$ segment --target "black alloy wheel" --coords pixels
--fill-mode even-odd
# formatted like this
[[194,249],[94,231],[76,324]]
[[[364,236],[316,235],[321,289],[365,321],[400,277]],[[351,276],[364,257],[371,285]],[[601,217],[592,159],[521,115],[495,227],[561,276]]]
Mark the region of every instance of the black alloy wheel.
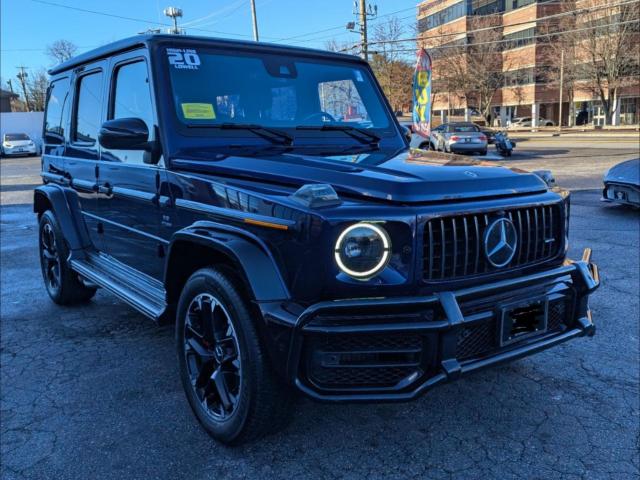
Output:
[[56,245],[55,235],[51,223],[45,223],[42,229],[40,241],[40,249],[43,275],[47,289],[52,292],[59,291],[61,284],[61,270],[60,257]]
[[184,352],[186,365],[193,390],[204,410],[214,421],[224,421],[236,413],[242,387],[242,367],[238,339],[228,313],[219,299],[208,293],[203,293],[196,296],[189,305],[184,324]]
[[62,232],[55,216],[51,211],[46,211],[40,216],[39,227],[39,250],[42,275],[48,294],[55,303],[63,305],[85,302],[94,296],[96,292],[96,287],[86,285],[71,268],[68,262],[69,251]]
[[224,443],[235,445],[254,440],[279,430],[288,421],[293,397],[291,390],[274,371],[270,357],[257,330],[260,312],[253,308],[243,283],[230,268],[209,268],[201,269],[192,274],[183,287],[177,309],[176,336],[177,359],[182,384],[189,404],[200,423],[211,436]]

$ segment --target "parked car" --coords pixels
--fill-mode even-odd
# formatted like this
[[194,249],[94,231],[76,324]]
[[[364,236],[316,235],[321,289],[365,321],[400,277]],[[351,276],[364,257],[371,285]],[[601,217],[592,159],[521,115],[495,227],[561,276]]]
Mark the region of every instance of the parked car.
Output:
[[604,187],[603,192],[603,200],[610,201],[633,206],[637,208],[640,207],[640,157],[617,164],[606,172],[603,178]]
[[471,153],[476,152],[486,156],[487,150],[487,136],[481,131],[479,126],[468,122],[459,122],[457,123],[449,123],[443,124],[431,130],[430,142],[434,150],[443,151],[450,153]]
[[490,144],[494,144],[495,140],[495,136],[498,131],[494,129],[484,126],[478,126],[480,130],[487,138],[487,143]]
[[21,155],[26,156],[37,154],[37,146],[27,134],[23,133],[7,133],[3,135],[1,147],[1,152],[3,156],[17,156]]
[[[250,42],[172,35],[140,35],[87,52],[53,68],[46,110],[41,185],[34,190],[34,212],[38,215],[40,263],[45,286],[50,298],[60,306],[87,301],[102,287],[155,321],[174,323],[178,369],[189,405],[205,429],[221,442],[237,444],[277,430],[290,413],[294,390],[324,402],[411,400],[433,387],[490,366],[511,361],[594,331],[587,299],[598,286],[598,272],[587,251],[580,262],[566,259],[570,192],[550,188],[535,174],[459,157],[446,160],[430,152],[412,151],[369,65],[360,58],[332,52]],[[345,122],[347,110],[356,111],[362,119]]]
[[[509,124],[509,128],[532,128],[532,117],[517,117],[512,120]],[[542,117],[539,117],[538,122],[538,126],[550,127],[555,125],[553,121],[546,119]]]

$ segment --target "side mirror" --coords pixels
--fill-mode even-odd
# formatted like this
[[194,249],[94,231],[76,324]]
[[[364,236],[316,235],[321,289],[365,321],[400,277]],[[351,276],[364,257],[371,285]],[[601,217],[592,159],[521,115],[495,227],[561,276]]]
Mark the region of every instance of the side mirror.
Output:
[[139,118],[119,118],[104,122],[99,132],[98,139],[101,146],[108,149],[125,150],[150,150],[151,148],[148,141],[149,137],[149,131],[145,122]]

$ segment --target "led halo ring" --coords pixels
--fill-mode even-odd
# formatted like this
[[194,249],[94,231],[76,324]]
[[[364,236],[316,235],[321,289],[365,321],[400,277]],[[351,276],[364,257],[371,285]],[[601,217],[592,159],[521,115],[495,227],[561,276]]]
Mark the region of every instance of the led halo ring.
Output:
[[[366,279],[371,277],[384,268],[390,259],[391,243],[387,232],[383,229],[374,224],[362,222],[360,222],[346,228],[340,235],[337,240],[334,251],[335,260],[339,268],[348,275],[358,279]],[[374,268],[364,272],[357,272],[350,269],[343,263],[340,257],[340,249],[342,242],[348,233],[357,228],[368,228],[378,234],[382,240],[383,244],[383,253],[379,262]]]

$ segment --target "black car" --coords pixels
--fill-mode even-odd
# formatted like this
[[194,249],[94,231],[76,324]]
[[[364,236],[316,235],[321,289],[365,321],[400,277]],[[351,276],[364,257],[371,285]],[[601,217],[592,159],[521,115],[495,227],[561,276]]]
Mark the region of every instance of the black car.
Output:
[[222,442],[239,443],[275,430],[287,418],[296,390],[320,401],[408,401],[437,385],[492,365],[513,360],[594,332],[587,298],[598,286],[598,274],[588,251],[580,262],[566,259],[569,211],[569,192],[550,188],[538,176],[463,158],[412,151],[368,64],[353,56],[284,46],[183,36],[149,35],[123,40],[81,55],[52,69],[44,127],[43,184],[34,190],[34,209],[39,219],[40,258],[45,285],[54,302],[64,305],[88,301],[101,286],[157,322],[174,322],[178,367],[189,404],[206,430]]
[[606,172],[603,179],[604,186],[603,191],[603,200],[634,206],[636,208],[640,207],[640,158],[619,163]]

